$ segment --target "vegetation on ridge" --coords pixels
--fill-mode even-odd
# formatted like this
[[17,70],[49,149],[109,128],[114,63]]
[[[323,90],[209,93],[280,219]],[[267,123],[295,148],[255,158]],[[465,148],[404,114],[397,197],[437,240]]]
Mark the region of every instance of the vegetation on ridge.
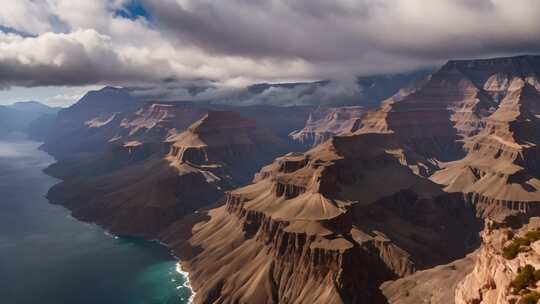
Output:
[[[528,288],[535,288],[537,283],[540,279],[540,270],[535,269],[533,265],[528,264],[518,269],[518,274],[510,284],[513,289],[513,294],[521,294],[521,299],[517,302],[520,304],[536,304],[540,298],[540,294],[536,291],[532,291]],[[515,299],[511,302],[516,303]]]
[[511,260],[515,258],[519,253],[519,252],[523,252],[529,250],[528,246],[532,243],[540,239],[540,230],[533,230],[535,231],[530,231],[526,233],[524,237],[517,237],[513,239],[511,243],[503,248],[503,256],[507,259]]

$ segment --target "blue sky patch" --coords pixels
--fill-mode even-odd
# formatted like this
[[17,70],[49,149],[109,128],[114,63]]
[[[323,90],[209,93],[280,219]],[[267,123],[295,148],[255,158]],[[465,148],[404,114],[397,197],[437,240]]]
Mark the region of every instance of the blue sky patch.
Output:
[[37,37],[37,35],[33,35],[33,34],[18,30],[11,27],[5,26],[1,24],[0,25],[0,32],[15,34],[19,36],[26,37]]
[[129,0],[122,8],[115,11],[115,15],[121,17],[129,19],[134,20],[140,17],[142,17],[148,20],[150,20],[150,15],[139,0]]

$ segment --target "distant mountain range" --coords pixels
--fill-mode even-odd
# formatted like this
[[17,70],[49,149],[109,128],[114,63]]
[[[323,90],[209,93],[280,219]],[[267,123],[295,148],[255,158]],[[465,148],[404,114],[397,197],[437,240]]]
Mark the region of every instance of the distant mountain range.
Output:
[[56,113],[61,109],[59,108],[51,107],[35,101],[26,101],[24,102],[17,102],[11,105],[5,106],[0,106],[0,136],[4,136],[13,132],[26,132],[32,128],[32,124],[38,119],[42,120],[36,128],[41,128],[47,119],[50,120],[54,120]]
[[[162,90],[151,87],[127,87],[123,88],[107,87],[97,91],[90,91],[72,108],[67,111],[83,110],[91,103],[94,111],[103,111],[115,108],[120,110],[124,106],[135,105],[141,102],[156,101],[189,101],[204,104],[239,106],[253,106],[257,105],[280,106],[323,106],[327,107],[346,106],[360,106],[371,108],[378,106],[380,102],[395,95],[402,90],[417,86],[423,82],[431,71],[427,70],[421,70],[408,73],[368,76],[360,76],[348,81],[340,80],[327,80],[311,82],[279,83],[261,83],[248,86],[244,88],[221,92],[218,88],[207,86],[190,87],[180,88],[184,95],[180,97],[171,95],[174,89]],[[111,104],[110,99],[116,100]]]

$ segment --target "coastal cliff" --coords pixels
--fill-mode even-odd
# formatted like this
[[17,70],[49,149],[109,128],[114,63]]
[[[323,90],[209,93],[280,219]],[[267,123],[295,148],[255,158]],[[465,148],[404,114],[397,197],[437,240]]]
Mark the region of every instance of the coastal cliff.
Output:
[[[523,239],[532,228],[524,225],[540,211],[538,156],[540,87],[538,80],[540,56],[522,56],[484,60],[450,61],[417,86],[395,95],[373,110],[347,108],[316,110],[312,108],[272,109],[273,113],[283,113],[273,121],[268,108],[253,107],[231,112],[225,106],[218,110],[182,105],[154,104],[119,113],[108,113],[86,120],[80,132],[91,135],[88,142],[68,142],[58,165],[50,167],[48,172],[65,180],[49,192],[51,200],[68,207],[78,218],[99,223],[117,233],[157,238],[175,251],[196,292],[194,303],[381,303],[510,303],[534,296],[536,281],[515,291],[508,287],[528,264],[537,265],[525,253],[534,253],[534,242],[515,248],[515,236]],[[312,147],[308,152],[292,152],[291,139]],[[509,246],[517,250],[515,260],[500,255]]]

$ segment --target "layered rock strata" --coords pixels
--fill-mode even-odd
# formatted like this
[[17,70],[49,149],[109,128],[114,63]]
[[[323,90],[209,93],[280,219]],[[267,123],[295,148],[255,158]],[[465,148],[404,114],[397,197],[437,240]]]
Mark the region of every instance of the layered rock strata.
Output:
[[[200,303],[242,302],[247,303],[384,303],[384,299],[377,286],[387,279],[412,273],[416,270],[461,256],[467,251],[467,233],[472,238],[480,226],[474,219],[474,212],[456,196],[445,194],[437,185],[412,173],[408,167],[401,165],[394,155],[385,151],[386,134],[365,135],[335,137],[304,154],[291,154],[278,159],[259,173],[254,184],[229,192],[224,206],[207,212],[209,219],[195,225],[188,243],[195,253],[182,264],[190,273],[190,278],[197,292],[195,302]],[[453,214],[453,221],[448,221],[447,214]],[[456,231],[462,232],[459,237],[454,236]],[[378,187],[384,181],[386,188]],[[365,148],[368,141],[371,148]],[[461,219],[457,226],[455,219]]]
[[[101,224],[118,234],[140,235],[154,237],[175,221],[200,208],[215,202],[223,195],[223,191],[239,185],[250,179],[257,168],[270,160],[285,149],[285,143],[265,130],[259,128],[254,121],[242,117],[235,112],[210,112],[185,131],[175,136],[170,137],[170,151],[165,157],[158,154],[149,157],[137,163],[122,167],[105,174],[90,173],[84,176],[78,175],[71,175],[62,183],[52,188],[48,195],[52,202],[64,205],[70,209],[76,217]],[[135,149],[129,153],[137,153]],[[103,159],[98,163],[103,164]]]
[[540,210],[537,203],[540,199],[540,187],[539,172],[537,163],[540,151],[536,143],[539,139],[540,124],[537,116],[540,109],[540,94],[534,87],[518,78],[514,78],[508,88],[508,92],[501,102],[497,110],[485,120],[487,125],[480,133],[467,141],[468,155],[463,159],[443,165],[443,169],[434,174],[431,179],[446,186],[445,191],[464,193],[473,202],[479,206],[479,211],[486,217],[496,218],[515,211],[531,215],[539,214]]
[[339,108],[319,108],[312,112],[309,117],[304,128],[293,132],[289,135],[292,139],[308,147],[311,147],[319,144],[338,134],[350,131],[356,121],[364,116],[366,109],[362,107],[341,107]]
[[[536,65],[531,70],[521,64],[536,60],[525,56],[509,60],[501,59],[482,61],[451,61],[430,77],[424,84],[407,95],[388,100],[380,109],[370,112],[352,125],[350,132],[337,136],[305,153],[284,156],[260,171],[252,185],[230,192],[225,206],[208,211],[186,239],[193,253],[182,264],[190,271],[197,294],[196,303],[309,303],[376,303],[385,300],[377,287],[383,280],[408,275],[417,270],[448,263],[463,256],[479,246],[475,239],[484,219],[493,217],[499,213],[490,211],[498,200],[487,201],[488,208],[458,185],[473,186],[487,174],[474,170],[461,184],[451,170],[471,160],[474,166],[482,166],[482,162],[490,157],[497,159],[489,168],[501,180],[508,184],[509,188],[492,179],[479,189],[508,195],[515,200],[501,205],[505,210],[520,209],[527,216],[533,215],[531,206],[522,208],[526,197],[507,189],[518,187],[529,190],[530,202],[535,202],[536,151]],[[463,269],[448,280],[437,280],[456,286],[471,267],[473,257],[468,257],[466,262],[449,265]],[[436,297],[440,302],[453,297],[448,293],[438,296],[424,291],[429,284],[420,283],[420,297]],[[504,172],[517,166],[525,169],[520,174],[507,179]],[[448,275],[448,271],[429,270],[420,279],[439,274]],[[497,149],[501,145],[508,145],[517,149]],[[429,176],[440,185],[430,182]],[[370,270],[375,265],[378,271]]]

